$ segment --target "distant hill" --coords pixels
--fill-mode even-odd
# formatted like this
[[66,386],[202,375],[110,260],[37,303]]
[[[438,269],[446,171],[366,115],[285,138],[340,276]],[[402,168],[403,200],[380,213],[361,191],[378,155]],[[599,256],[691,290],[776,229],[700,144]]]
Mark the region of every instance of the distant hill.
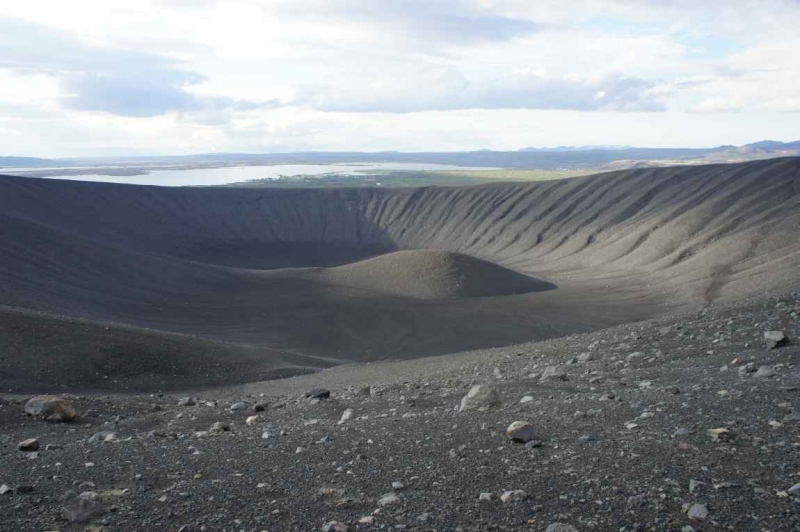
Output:
[[0,167],[39,167],[52,166],[58,164],[62,164],[58,161],[49,159],[26,157],[0,156]]

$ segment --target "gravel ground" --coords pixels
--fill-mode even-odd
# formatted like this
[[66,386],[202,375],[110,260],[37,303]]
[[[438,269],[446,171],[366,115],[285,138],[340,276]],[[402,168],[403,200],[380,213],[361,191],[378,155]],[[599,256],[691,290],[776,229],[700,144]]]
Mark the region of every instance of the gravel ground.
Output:
[[[481,531],[485,530],[574,531],[781,531],[800,530],[800,485],[800,427],[800,294],[785,294],[539,343],[412,361],[345,366],[302,377],[173,395],[67,396],[81,415],[75,423],[48,423],[23,413],[26,396],[5,396],[0,405],[0,510],[0,531],[312,531],[334,521],[351,530]],[[506,427],[516,421],[531,423],[534,440],[517,444],[506,435]],[[461,400],[474,385],[483,385],[483,409],[458,410]],[[765,346],[765,331],[782,331],[789,341],[771,350]],[[18,450],[19,442],[36,437],[41,448],[34,454]],[[327,388],[331,397],[319,399],[305,397],[314,388]],[[184,396],[193,396],[193,406],[178,405]],[[214,422],[229,430],[211,431]],[[85,509],[85,517],[66,510]]]

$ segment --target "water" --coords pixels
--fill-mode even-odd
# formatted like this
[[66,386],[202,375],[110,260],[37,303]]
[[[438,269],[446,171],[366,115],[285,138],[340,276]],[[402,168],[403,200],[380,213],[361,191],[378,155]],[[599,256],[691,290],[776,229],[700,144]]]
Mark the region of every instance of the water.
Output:
[[[452,170],[486,170],[487,168],[466,167],[441,164],[409,163],[388,163],[381,163],[314,165],[293,164],[257,166],[240,166],[219,168],[175,169],[152,170],[145,174],[130,176],[111,176],[97,174],[50,176],[44,178],[112,183],[169,186],[202,186],[221,185],[261,179],[276,179],[282,176],[317,175],[351,175],[368,174],[372,171],[380,170],[389,171]],[[26,172],[3,169],[6,173],[24,176]],[[39,170],[28,168],[27,172]]]

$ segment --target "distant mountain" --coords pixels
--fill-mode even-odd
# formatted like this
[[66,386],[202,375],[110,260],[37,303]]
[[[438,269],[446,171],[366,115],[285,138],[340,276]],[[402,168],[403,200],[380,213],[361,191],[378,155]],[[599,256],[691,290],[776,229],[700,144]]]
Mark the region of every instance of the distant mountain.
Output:
[[42,167],[58,165],[60,162],[55,160],[29,157],[0,156],[0,168],[5,167]]
[[524,152],[570,152],[581,151],[604,150],[617,150],[636,149],[632,146],[622,145],[589,145],[587,146],[568,146],[546,147],[541,148],[531,147],[523,148],[517,151]]

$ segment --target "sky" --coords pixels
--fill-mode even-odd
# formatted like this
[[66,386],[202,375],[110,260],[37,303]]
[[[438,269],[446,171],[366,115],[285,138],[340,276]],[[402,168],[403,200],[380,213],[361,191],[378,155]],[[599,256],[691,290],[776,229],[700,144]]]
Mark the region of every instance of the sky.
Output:
[[800,0],[288,0],[27,0],[0,2],[0,155],[69,157],[220,152],[513,150],[529,147],[617,145],[656,147],[707,147],[767,140],[800,140]]

